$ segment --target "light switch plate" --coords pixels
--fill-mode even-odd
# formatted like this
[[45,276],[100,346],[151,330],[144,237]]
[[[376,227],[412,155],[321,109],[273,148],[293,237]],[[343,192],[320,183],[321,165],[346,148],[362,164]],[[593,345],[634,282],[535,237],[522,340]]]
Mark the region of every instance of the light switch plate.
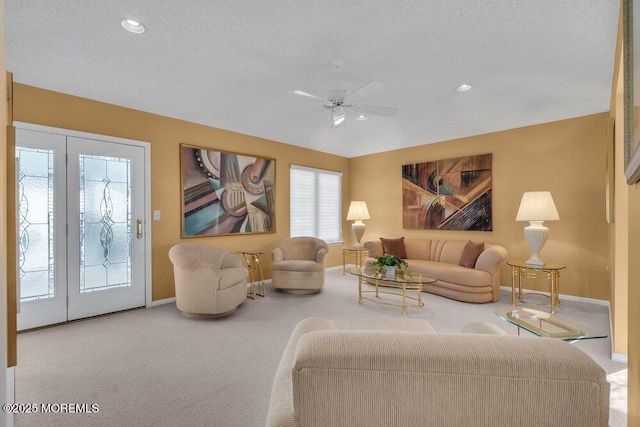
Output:
[[153,220],[157,221],[161,219],[161,211],[159,210],[154,210],[153,213]]

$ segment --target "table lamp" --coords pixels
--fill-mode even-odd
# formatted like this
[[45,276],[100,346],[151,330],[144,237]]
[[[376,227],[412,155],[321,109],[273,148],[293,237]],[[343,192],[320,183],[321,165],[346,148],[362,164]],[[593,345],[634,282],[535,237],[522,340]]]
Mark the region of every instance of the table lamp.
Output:
[[544,261],[540,259],[539,254],[548,238],[549,233],[549,229],[543,225],[543,221],[555,220],[559,220],[559,216],[551,194],[549,191],[536,191],[534,192],[526,192],[523,194],[519,209],[517,214],[516,221],[529,221],[530,225],[524,228],[524,236],[532,252],[531,256],[526,262],[527,265],[536,266],[544,266]]
[[356,243],[352,248],[357,249],[363,248],[360,242],[365,230],[365,224],[361,221],[370,219],[369,213],[365,201],[351,201],[346,220],[354,220],[354,223],[352,225],[352,231],[356,239]]

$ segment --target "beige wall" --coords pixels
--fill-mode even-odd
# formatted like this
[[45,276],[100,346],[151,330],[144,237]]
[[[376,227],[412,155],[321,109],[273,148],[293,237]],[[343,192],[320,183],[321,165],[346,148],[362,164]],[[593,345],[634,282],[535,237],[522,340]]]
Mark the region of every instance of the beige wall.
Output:
[[624,170],[624,95],[623,72],[624,64],[623,57],[622,18],[619,24],[616,52],[610,116],[614,118],[616,127],[615,146],[615,200],[614,235],[612,253],[614,260],[614,273],[612,303],[614,352],[620,354],[626,354],[628,359],[628,398],[627,425],[632,426],[640,426],[640,335],[636,329],[628,326],[640,324],[640,312],[637,308],[640,303],[640,265],[637,261],[640,257],[640,224],[637,220],[640,209],[640,185],[627,186]]
[[629,222],[629,241],[628,258],[635,261],[629,263],[628,280],[629,285],[628,294],[629,325],[637,325],[629,329],[628,346],[628,426],[640,426],[640,334],[637,329],[640,324],[640,283],[640,238],[640,223],[639,219],[640,207],[640,183],[629,187],[628,200],[629,200],[628,213],[634,220]]
[[[629,192],[624,173],[624,131],[617,131],[615,135],[615,167],[614,220],[613,243],[610,256],[614,258],[613,273],[612,320],[615,353],[626,355],[628,351],[628,301],[629,279],[628,275],[629,267]],[[622,61],[619,61],[617,77],[615,81],[615,104],[611,114],[613,116],[618,129],[623,129],[624,118],[623,95],[623,82]]]
[[[289,223],[288,214],[289,199],[288,166],[293,163],[344,172],[343,211],[347,210],[350,198],[367,200],[372,219],[367,222],[365,238],[382,236],[421,235],[437,238],[458,238],[497,243],[506,247],[511,259],[528,257],[528,248],[521,233],[526,223],[516,223],[514,219],[522,193],[531,190],[551,190],[562,219],[547,224],[551,230],[550,238],[542,252],[542,257],[568,265],[561,278],[561,293],[606,300],[610,298],[608,232],[605,216],[605,166],[607,113],[596,115],[350,159],[120,107],[23,85],[15,84],[15,120],[151,142],[152,170],[152,209],[162,211],[162,220],[152,222],[153,300],[173,297],[172,269],[167,257],[168,248],[180,241],[180,203],[179,144],[183,143],[274,157],[277,162],[276,186],[277,234],[230,236],[196,239],[234,251],[248,248],[268,251],[275,241],[288,236]],[[408,231],[401,228],[401,164],[484,153],[493,153],[493,232]],[[341,264],[340,247],[333,247],[328,262],[329,267]],[[343,234],[348,242],[352,241],[349,223],[345,222]],[[508,285],[508,269],[503,266],[503,285]],[[270,275],[269,262],[265,272]]]
[[629,329],[628,344],[628,426],[640,426],[640,334],[637,329],[640,324],[640,290],[640,245],[640,221],[638,221],[640,210],[640,183],[629,187],[628,198],[629,202],[627,214],[635,220],[629,222],[629,241],[628,258],[635,261],[629,263],[628,278],[629,287],[628,294],[629,325],[637,325]]
[[[274,243],[289,236],[289,165],[295,164],[343,172],[343,212],[348,210],[349,194],[347,185],[349,181],[348,160],[341,157],[223,130],[204,126],[107,104],[23,85],[16,83],[14,91],[15,103],[14,108],[15,120],[49,126],[151,142],[152,194],[152,210],[161,210],[162,220],[152,222],[152,299],[158,300],[174,296],[173,271],[167,254],[170,247],[181,241],[181,221],[179,144],[183,143],[268,157],[276,159],[276,233],[188,239],[222,247],[230,251],[247,250],[262,250],[268,253],[263,256],[266,277],[270,277],[270,250]],[[331,266],[341,265],[342,255],[340,246],[332,246],[326,265]],[[343,226],[345,235],[350,236],[350,229],[345,221]]]
[[[511,259],[527,259],[530,253],[523,236],[523,229],[528,223],[514,222],[523,191],[549,190],[553,195],[561,220],[545,223],[550,229],[550,237],[541,253],[542,259],[567,264],[567,269],[561,274],[561,293],[577,296],[606,300],[610,298],[609,229],[605,215],[605,166],[607,125],[608,115],[605,113],[545,124],[355,158],[351,160],[351,194],[354,199],[361,199],[367,202],[370,214],[364,238],[411,236],[422,236],[434,239],[468,239],[499,244],[506,248]],[[401,165],[485,153],[493,153],[493,232],[436,231],[402,230]],[[510,273],[505,263],[502,269],[502,286],[510,286]]]

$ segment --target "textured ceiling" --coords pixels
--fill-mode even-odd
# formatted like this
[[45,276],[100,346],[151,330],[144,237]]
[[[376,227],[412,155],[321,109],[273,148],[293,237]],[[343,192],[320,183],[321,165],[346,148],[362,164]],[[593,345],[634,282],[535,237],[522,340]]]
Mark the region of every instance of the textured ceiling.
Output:
[[[213,1],[198,0],[6,0],[6,63],[17,82],[349,157],[609,111],[620,0],[559,1],[467,0],[454,1],[430,0],[281,0],[269,2],[262,0]],[[337,84],[337,75],[330,62],[337,57],[345,60],[340,76],[340,87],[351,91],[372,78],[384,84],[385,89],[356,100],[364,104],[399,108],[395,117],[370,116],[368,121],[359,121],[348,115],[345,127],[332,129],[329,115],[315,100],[290,94],[296,88],[325,98]],[[140,20],[148,29],[141,36],[124,31],[118,21],[124,17]],[[471,83],[474,89],[465,93],[454,91],[462,83]]]

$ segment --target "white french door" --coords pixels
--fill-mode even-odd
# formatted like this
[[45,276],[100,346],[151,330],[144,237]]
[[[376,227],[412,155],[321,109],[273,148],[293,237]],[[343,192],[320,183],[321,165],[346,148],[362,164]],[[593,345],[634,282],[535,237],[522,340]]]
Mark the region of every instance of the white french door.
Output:
[[140,146],[16,128],[18,239],[18,287],[19,297],[18,330],[22,330],[137,307],[144,306],[146,301],[146,273],[145,192],[145,148]]

